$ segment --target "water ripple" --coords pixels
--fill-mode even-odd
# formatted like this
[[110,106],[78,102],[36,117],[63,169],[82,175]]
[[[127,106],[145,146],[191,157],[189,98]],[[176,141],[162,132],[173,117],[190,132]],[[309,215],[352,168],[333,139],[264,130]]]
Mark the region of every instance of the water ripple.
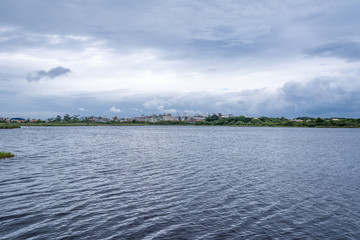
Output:
[[0,138],[0,146],[16,154],[15,158],[2,160],[0,167],[0,239],[222,239],[357,239],[360,234],[360,200],[359,155],[360,133],[359,129],[240,128],[218,127],[191,127],[151,126],[147,127],[76,127],[72,128],[50,127],[25,127],[17,131],[9,131],[7,135]]

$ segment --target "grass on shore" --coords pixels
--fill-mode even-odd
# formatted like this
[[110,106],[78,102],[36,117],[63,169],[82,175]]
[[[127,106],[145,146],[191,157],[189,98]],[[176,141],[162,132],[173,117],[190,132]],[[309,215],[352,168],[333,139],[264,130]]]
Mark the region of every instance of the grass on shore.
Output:
[[20,124],[16,123],[0,123],[0,129],[6,129],[19,128],[21,127]]
[[0,152],[0,159],[3,158],[10,158],[15,156],[15,155],[9,152]]

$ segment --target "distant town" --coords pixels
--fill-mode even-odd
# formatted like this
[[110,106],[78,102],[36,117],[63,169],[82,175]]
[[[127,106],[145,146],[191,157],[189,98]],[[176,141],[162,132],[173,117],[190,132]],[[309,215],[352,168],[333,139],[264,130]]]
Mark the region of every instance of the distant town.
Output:
[[[57,117],[49,118],[45,120],[38,119],[24,118],[10,118],[0,117],[0,121],[4,122],[13,123],[25,123],[48,122],[83,122],[97,123],[118,122],[152,122],[152,123],[164,121],[179,121],[184,122],[193,123],[201,121],[206,121],[204,120],[211,115],[208,114],[199,114],[195,115],[185,114],[181,115],[177,114],[174,115],[170,114],[160,114],[158,115],[154,114],[150,116],[146,116],[143,114],[137,117],[124,117],[122,118],[117,116],[110,118],[106,116],[101,117],[91,116],[84,117],[79,115],[75,115],[71,116],[69,114],[65,114],[63,117],[59,115]],[[232,114],[228,114],[224,115],[220,113],[212,114],[218,116],[219,119],[224,118],[229,118],[234,116]]]
[[220,113],[212,114],[198,114],[194,115],[186,114],[181,115],[168,113],[158,115],[154,114],[149,116],[142,115],[137,117],[117,117],[117,116],[110,118],[106,116],[100,117],[93,116],[83,117],[79,115],[72,115],[66,114],[63,116],[58,115],[58,116],[44,120],[27,118],[14,118],[0,117],[0,128],[10,128],[11,123],[15,127],[20,127],[20,125],[45,126],[57,126],[80,125],[165,125],[185,125],[189,124],[194,125],[216,125],[239,126],[259,126],[282,127],[341,127],[360,128],[360,119],[348,118],[322,118],[300,117],[289,119],[282,117],[278,118],[264,117],[233,116],[232,114],[224,114]]

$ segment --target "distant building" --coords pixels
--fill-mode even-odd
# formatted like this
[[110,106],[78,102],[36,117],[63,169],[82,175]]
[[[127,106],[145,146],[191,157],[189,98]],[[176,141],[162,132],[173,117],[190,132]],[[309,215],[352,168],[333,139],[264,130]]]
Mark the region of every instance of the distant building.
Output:
[[192,119],[188,119],[183,122],[190,123],[194,123],[202,121],[203,120]]
[[173,116],[170,115],[172,114],[166,114],[168,115],[163,115],[163,119],[161,120],[166,121],[174,121],[175,120]]
[[25,119],[23,118],[11,118],[10,120],[13,122],[21,123],[25,122]]
[[88,118],[89,122],[90,122],[94,123],[96,120],[96,118],[92,116]]
[[133,120],[133,119],[127,116],[123,119],[127,122],[129,122]]
[[228,114],[226,115],[222,115],[221,119],[222,118],[229,118],[233,117],[233,114]]
[[156,115],[156,114],[151,115],[153,116],[146,116],[145,118],[145,122],[157,122],[158,120],[157,116]]
[[191,118],[189,115],[184,115],[180,117],[180,121],[185,121]]
[[178,115],[176,116],[174,116],[174,121],[181,121],[181,117]]
[[303,120],[301,119],[289,119],[289,121],[298,122],[303,122]]
[[104,116],[101,118],[100,117],[100,122],[110,122],[111,121],[110,118],[109,119],[106,115]]
[[196,115],[192,118],[195,120],[205,120],[206,117],[203,115]]

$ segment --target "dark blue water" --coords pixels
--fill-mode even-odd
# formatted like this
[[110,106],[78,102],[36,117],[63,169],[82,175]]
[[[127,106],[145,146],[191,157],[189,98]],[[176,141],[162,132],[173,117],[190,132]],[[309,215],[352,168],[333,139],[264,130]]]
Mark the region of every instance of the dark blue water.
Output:
[[247,239],[360,239],[360,129],[321,129],[210,127],[135,126],[131,127],[24,127],[20,129],[0,130],[0,151],[10,151],[16,154],[16,158],[0,160],[0,239]]

